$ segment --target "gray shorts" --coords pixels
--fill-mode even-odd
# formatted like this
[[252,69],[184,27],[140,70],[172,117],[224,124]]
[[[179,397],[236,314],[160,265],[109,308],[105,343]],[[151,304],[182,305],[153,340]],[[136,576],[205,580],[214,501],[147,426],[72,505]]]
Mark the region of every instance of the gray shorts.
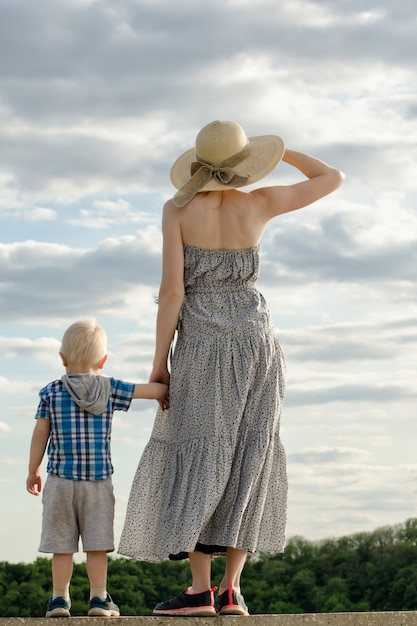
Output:
[[81,536],[84,552],[95,551],[104,551],[109,552],[114,550],[114,514],[115,500],[111,478],[99,481],[71,480],[65,479],[52,475],[48,475],[43,492],[43,508],[41,541],[39,551],[50,553],[74,553],[79,551],[79,540]]

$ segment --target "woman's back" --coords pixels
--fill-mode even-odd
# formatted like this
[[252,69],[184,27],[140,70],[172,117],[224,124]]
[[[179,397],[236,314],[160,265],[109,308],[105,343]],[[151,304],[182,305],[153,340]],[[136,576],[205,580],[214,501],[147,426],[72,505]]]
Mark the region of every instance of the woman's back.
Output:
[[265,226],[260,218],[260,214],[256,218],[255,201],[251,193],[243,193],[236,190],[200,192],[188,204],[181,208],[177,208],[182,238],[185,244],[202,248],[219,249],[233,249],[250,248],[258,245]]

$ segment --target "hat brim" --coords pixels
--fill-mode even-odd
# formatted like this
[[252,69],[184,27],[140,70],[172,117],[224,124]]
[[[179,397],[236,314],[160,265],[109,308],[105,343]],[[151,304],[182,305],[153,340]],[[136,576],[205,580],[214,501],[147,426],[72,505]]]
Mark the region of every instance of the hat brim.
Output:
[[[268,175],[278,164],[281,160],[285,151],[285,146],[284,141],[280,137],[273,135],[263,135],[248,138],[251,149],[247,158],[233,168],[238,175],[249,177],[243,187],[256,182]],[[174,163],[170,172],[170,177],[171,181],[176,188],[180,189],[191,179],[191,164],[197,160],[196,149],[194,148],[182,154]],[[224,190],[232,186],[223,184],[217,180],[213,178],[199,191]]]

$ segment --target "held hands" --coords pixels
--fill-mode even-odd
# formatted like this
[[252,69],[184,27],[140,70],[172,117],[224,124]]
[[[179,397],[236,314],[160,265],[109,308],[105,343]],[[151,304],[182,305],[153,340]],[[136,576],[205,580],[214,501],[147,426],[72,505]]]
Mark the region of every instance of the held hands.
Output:
[[42,479],[40,473],[29,473],[26,483],[26,488],[29,493],[36,496],[40,495],[42,488]]
[[164,397],[161,401],[159,401],[160,406],[163,411],[169,409],[170,403],[169,387],[167,387],[167,389],[166,393]]
[[158,368],[154,367],[148,382],[153,382],[162,383],[161,390],[163,385],[165,388],[164,393],[161,393],[161,396],[157,398],[160,408],[164,411],[168,409],[170,403],[169,390],[170,374],[167,368]]
[[157,385],[161,388],[161,392],[157,398],[156,398],[162,410],[164,411],[169,408],[169,386],[166,384],[157,383],[159,384]]

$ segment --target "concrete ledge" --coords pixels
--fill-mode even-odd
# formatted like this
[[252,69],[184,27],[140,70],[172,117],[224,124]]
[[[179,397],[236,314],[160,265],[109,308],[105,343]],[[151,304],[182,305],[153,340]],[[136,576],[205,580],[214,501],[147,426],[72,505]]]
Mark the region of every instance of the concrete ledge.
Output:
[[0,618],[0,626],[50,626],[58,621],[60,626],[76,626],[102,626],[110,621],[115,626],[238,626],[238,624],[249,626],[417,626],[417,610],[408,612],[388,612],[362,613],[358,612],[323,614],[269,615],[256,615],[248,617],[231,616],[213,617],[170,617],[148,616],[109,618],[80,617],[64,618],[55,621],[47,618]]

